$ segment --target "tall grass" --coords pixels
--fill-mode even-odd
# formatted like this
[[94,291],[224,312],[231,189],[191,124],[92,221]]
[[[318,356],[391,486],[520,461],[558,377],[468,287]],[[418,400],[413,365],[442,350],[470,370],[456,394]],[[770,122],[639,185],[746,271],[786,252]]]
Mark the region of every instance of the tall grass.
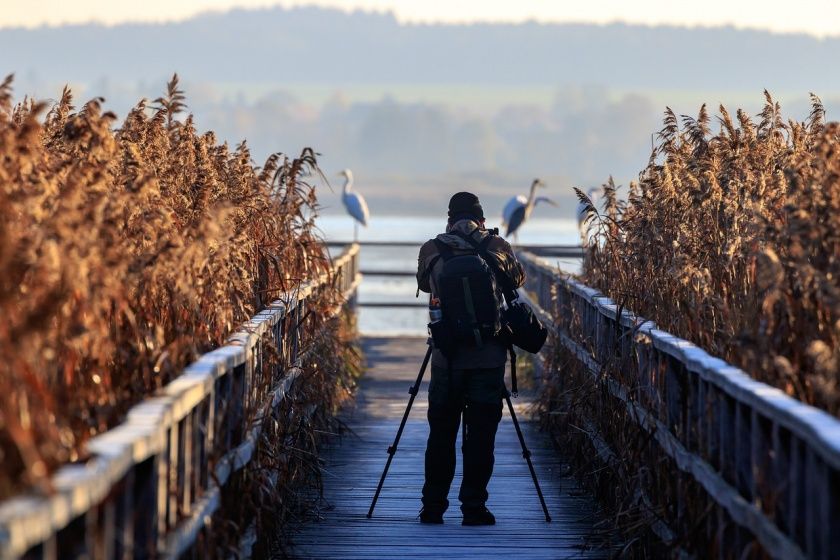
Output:
[[13,107],[12,77],[0,84],[0,395],[0,498],[28,486],[46,487],[49,472],[58,464],[83,458],[85,440],[118,422],[129,405],[163,385],[198,354],[220,344],[234,327],[281,293],[328,266],[311,221],[317,205],[314,190],[302,180],[306,172],[318,172],[313,152],[307,150],[294,161],[275,154],[261,168],[255,167],[245,143],[233,149],[219,143],[212,132],[199,133],[174,76],[165,95],[151,103],[142,100],[116,129],[116,116],[102,109],[102,99],[93,99],[76,109],[69,89],[53,107],[29,99]]
[[[803,122],[783,119],[779,105],[765,92],[765,107],[755,120],[739,109],[734,117],[721,105],[715,134],[705,105],[696,118],[676,115],[668,108],[657,146],[637,182],[631,183],[626,201],[619,200],[612,179],[605,186],[603,208],[591,208],[591,239],[584,263],[583,278],[623,304],[657,323],[659,327],[690,340],[763,380],[836,415],[840,414],[840,214],[840,123],[826,124],[822,102],[813,95],[811,115]],[[589,200],[578,190],[582,202]]]
[[[803,123],[783,119],[779,105],[766,92],[764,110],[755,118],[739,110],[733,117],[721,106],[715,125],[704,105],[696,118],[665,112],[664,126],[646,167],[623,195],[609,178],[597,209],[579,189],[578,196],[588,207],[589,228],[582,273],[584,282],[597,287],[619,305],[655,322],[658,327],[692,341],[761,379],[836,415],[840,414],[840,389],[837,385],[840,344],[840,299],[838,289],[840,205],[840,124],[826,124],[822,103],[814,95],[811,114]],[[575,354],[558,343],[549,360],[540,402],[543,423],[557,439],[580,478],[607,506],[610,528],[619,528],[628,542],[621,555],[644,558],[681,555],[683,550],[704,557],[720,556],[723,542],[732,558],[763,558],[769,553],[664,452],[624,401],[605,389]],[[630,398],[647,398],[636,387],[637,356],[624,351],[598,353],[603,373],[625,387]],[[591,345],[588,317],[574,313],[558,317],[571,339]],[[761,495],[765,513],[772,510],[773,500]],[[698,453],[716,464],[703,449]]]

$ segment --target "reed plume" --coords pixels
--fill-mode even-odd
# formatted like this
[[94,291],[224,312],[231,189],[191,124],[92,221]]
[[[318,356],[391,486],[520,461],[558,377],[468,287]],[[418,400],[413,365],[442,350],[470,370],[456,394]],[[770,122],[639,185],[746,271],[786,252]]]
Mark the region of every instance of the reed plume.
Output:
[[28,487],[46,487],[49,472],[59,464],[84,458],[84,440],[118,423],[129,406],[162,386],[199,354],[219,345],[235,327],[284,292],[327,270],[329,263],[312,223],[318,202],[313,187],[303,180],[305,173],[318,171],[314,153],[308,149],[296,160],[271,156],[262,169],[255,166],[245,143],[231,149],[211,132],[200,133],[191,115],[185,114],[186,102],[175,75],[169,83],[166,94],[151,104],[141,100],[116,129],[116,115],[103,109],[102,99],[92,99],[76,110],[69,88],[51,108],[29,99],[13,106],[12,76],[0,83],[0,317],[0,462],[0,498]]
[[712,134],[705,104],[696,118],[683,116],[682,121],[668,108],[651,161],[630,187],[626,207],[617,202],[615,184],[606,183],[603,209],[592,208],[591,233],[595,238],[586,251],[583,278],[618,301],[629,296],[628,307],[668,330],[739,366],[758,379],[780,387],[792,395],[838,415],[840,411],[840,203],[840,123],[825,123],[825,108],[813,93],[811,114],[803,123],[783,119],[779,103],[765,90],[765,104],[755,123],[744,111],[737,111],[735,121],[724,107],[719,108],[719,132]]

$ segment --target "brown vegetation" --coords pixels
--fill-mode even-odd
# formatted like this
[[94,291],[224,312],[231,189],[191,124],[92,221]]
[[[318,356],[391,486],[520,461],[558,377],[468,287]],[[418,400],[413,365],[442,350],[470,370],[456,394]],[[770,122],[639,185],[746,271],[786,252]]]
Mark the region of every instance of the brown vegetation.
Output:
[[[664,125],[648,166],[630,187],[626,202],[618,199],[612,180],[606,184],[603,211],[590,213],[592,238],[584,263],[584,279],[620,303],[656,323],[659,327],[687,339],[802,400],[840,415],[840,162],[840,123],[825,124],[822,103],[813,95],[813,111],[805,122],[783,121],[779,105],[766,93],[766,104],[756,123],[740,109],[734,120],[721,105],[718,134],[712,134],[708,112],[703,106],[697,118],[682,117],[682,126],[673,111],[666,109]],[[580,191],[581,201],[590,202]]]
[[68,89],[51,109],[30,99],[13,108],[10,77],[0,87],[0,392],[0,498],[31,484],[44,485],[48,473],[58,464],[79,459],[85,439],[117,423],[128,406],[161,386],[197,355],[223,342],[232,329],[278,295],[328,266],[310,219],[317,204],[313,190],[301,180],[303,171],[317,170],[312,152],[307,151],[296,161],[273,155],[261,169],[254,166],[244,143],[232,151],[209,132],[199,135],[191,116],[182,116],[185,101],[174,77],[165,96],[148,105],[142,100],[116,130],[114,114],[102,111],[101,99],[93,99],[75,112]]
[[[272,411],[267,399],[248,413],[248,426],[252,425],[255,417],[263,418],[263,430],[251,465],[234,476],[222,492],[223,507],[216,513],[209,535],[213,542],[209,543],[218,557],[230,557],[230,547],[238,543],[245,528],[252,526],[257,537],[253,554],[256,558],[274,558],[287,557],[294,527],[318,514],[323,491],[322,480],[321,444],[339,436],[342,427],[334,414],[353,396],[356,378],[362,373],[361,350],[357,347],[355,316],[346,306],[338,315],[333,315],[333,302],[323,301],[310,311],[300,332],[304,337],[302,347],[307,348],[300,365],[306,379],[295,382],[295,389]],[[268,394],[279,383],[275,371],[285,372],[290,364],[280,364],[281,368],[263,367],[255,380],[256,394]],[[266,364],[276,363],[282,358],[277,354],[266,357]]]

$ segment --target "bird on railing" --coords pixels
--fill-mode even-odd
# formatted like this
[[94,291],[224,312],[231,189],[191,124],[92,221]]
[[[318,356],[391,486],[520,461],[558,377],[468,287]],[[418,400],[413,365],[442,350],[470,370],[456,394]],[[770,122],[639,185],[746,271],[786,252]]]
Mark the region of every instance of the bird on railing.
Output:
[[557,203],[547,197],[536,197],[536,189],[539,187],[546,187],[546,184],[539,179],[534,179],[531,186],[530,192],[528,197],[520,195],[511,198],[505,205],[502,213],[503,223],[506,228],[506,235],[513,234],[518,241],[517,231],[529,217],[534,208],[538,203],[544,202],[557,207]]
[[366,228],[369,217],[369,210],[365,200],[362,195],[356,192],[351,192],[353,185],[353,175],[351,169],[344,169],[338,175],[345,177],[345,183],[343,188],[342,201],[348,213],[354,220],[354,242],[358,240],[358,224],[360,223]]
[[582,245],[586,247],[588,240],[588,221],[587,219],[590,214],[590,210],[594,208],[597,213],[597,208],[601,194],[601,190],[598,188],[590,188],[586,194],[591,202],[591,206],[582,201],[579,202],[577,207],[576,214]]

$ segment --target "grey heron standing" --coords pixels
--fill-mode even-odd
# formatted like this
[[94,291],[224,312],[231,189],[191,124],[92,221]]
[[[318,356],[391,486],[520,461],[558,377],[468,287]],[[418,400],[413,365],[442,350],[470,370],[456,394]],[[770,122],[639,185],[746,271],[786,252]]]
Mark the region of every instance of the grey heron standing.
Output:
[[537,203],[544,202],[557,206],[554,201],[546,197],[537,197],[536,192],[537,188],[547,186],[539,179],[534,179],[531,185],[529,196],[527,198],[521,195],[511,198],[506,204],[503,210],[503,218],[506,228],[506,235],[516,234],[518,230],[530,216]]
[[339,175],[345,177],[345,183],[343,188],[342,201],[348,213],[354,220],[354,242],[358,240],[358,224],[360,223],[366,227],[369,219],[369,210],[365,200],[362,195],[356,192],[351,192],[353,185],[353,175],[351,169],[344,169]]

